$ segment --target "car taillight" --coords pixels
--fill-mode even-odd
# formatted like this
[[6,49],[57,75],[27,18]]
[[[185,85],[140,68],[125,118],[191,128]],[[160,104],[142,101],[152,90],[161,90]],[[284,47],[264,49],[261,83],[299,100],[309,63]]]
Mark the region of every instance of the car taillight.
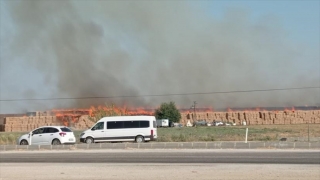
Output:
[[60,132],[59,135],[63,137],[67,134],[64,132]]

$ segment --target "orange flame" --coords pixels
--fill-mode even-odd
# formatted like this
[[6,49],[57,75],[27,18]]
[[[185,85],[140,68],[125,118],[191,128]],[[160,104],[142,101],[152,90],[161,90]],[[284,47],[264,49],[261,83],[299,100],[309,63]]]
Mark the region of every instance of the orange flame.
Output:
[[[98,107],[91,106],[90,108],[86,109],[55,109],[51,110],[55,115],[63,124],[67,126],[70,125],[70,122],[76,123],[82,115],[88,115],[93,118],[100,114],[104,116],[108,116],[129,115],[155,115],[155,109],[149,108],[138,107],[129,109],[126,105],[119,107],[113,105],[111,106],[96,106]],[[213,107],[199,108],[200,107],[196,108],[197,113],[198,112],[214,112],[214,111]],[[258,107],[254,108],[248,108],[240,110],[241,111],[247,112],[254,111],[266,111],[268,110]],[[193,109],[187,108],[189,109],[180,109],[181,114],[182,113],[191,113],[195,110]],[[291,108],[285,108],[285,111],[290,111],[294,112],[295,108],[293,107]],[[234,109],[232,109],[228,107],[226,112],[234,112]],[[272,110],[273,112],[277,113],[280,111],[278,110]]]
[[84,115],[88,115],[90,111],[89,110],[89,109],[59,109],[54,109],[50,111],[53,113],[54,113],[58,120],[60,120],[65,126],[69,126],[69,121],[73,121],[71,122],[76,123],[79,119],[80,116]]
[[290,111],[295,112],[295,108],[293,107],[290,108],[292,109],[285,108],[284,112],[285,111]]

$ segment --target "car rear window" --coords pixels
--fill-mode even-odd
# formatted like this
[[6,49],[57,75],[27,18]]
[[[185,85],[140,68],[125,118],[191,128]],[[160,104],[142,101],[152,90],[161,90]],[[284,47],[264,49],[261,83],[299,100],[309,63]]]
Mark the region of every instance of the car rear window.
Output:
[[60,128],[62,132],[71,132],[73,131],[68,128],[64,127],[62,128]]

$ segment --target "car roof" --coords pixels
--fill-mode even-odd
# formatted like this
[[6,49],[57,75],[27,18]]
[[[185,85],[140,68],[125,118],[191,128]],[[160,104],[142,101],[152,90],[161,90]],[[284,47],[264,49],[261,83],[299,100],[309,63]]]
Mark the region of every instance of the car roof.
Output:
[[122,121],[131,120],[156,120],[155,117],[156,116],[143,115],[140,115],[136,116],[110,116],[104,117],[97,121],[98,122],[102,122],[110,120],[118,120]]
[[51,127],[54,128],[67,128],[71,129],[69,127],[65,126],[41,126],[37,128],[34,129],[43,128]]

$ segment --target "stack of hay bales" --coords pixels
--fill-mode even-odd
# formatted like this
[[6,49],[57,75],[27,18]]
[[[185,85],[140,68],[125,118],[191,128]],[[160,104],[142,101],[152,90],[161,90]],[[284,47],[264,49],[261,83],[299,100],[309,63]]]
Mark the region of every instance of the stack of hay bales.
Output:
[[[180,124],[186,125],[189,120],[193,124],[195,120],[204,120],[208,122],[218,121],[231,122],[241,125],[244,121],[248,125],[254,125],[293,124],[320,123],[320,110],[301,110],[267,111],[239,111],[217,112],[196,112],[196,117],[194,117],[194,112],[182,112],[181,117]],[[41,126],[63,126],[64,122],[61,118],[57,118],[57,116],[53,115],[49,112],[34,112],[23,116],[5,117],[1,126],[0,124],[0,131],[11,132],[27,132],[32,130]],[[93,126],[94,122],[89,118],[89,115],[80,115],[78,120],[75,120],[72,126],[76,129],[82,130],[87,129]]]
[[77,129],[81,130],[91,128],[95,123],[91,120],[90,119],[88,115],[84,115],[80,116],[80,117],[77,123],[74,124],[74,127]]
[[59,126],[63,124],[58,120],[57,120],[56,116],[47,116],[47,114],[39,113],[41,112],[36,112],[35,116],[12,117],[5,117],[4,122],[4,124],[2,126],[1,131],[10,132],[28,132],[36,128],[43,126]]
[[[316,123],[320,123],[320,110],[301,110],[295,111],[291,110],[277,111],[268,111],[265,110],[261,111],[242,111],[220,112],[196,112],[197,116],[197,120],[201,119],[210,122],[218,120],[218,121],[231,122],[236,123],[238,126],[244,122],[248,125],[271,125],[276,124],[280,125],[289,124],[304,124],[309,123],[313,124]],[[192,112],[182,112],[181,115],[181,123],[185,125],[189,120],[192,124],[194,120],[193,116],[195,114]]]

